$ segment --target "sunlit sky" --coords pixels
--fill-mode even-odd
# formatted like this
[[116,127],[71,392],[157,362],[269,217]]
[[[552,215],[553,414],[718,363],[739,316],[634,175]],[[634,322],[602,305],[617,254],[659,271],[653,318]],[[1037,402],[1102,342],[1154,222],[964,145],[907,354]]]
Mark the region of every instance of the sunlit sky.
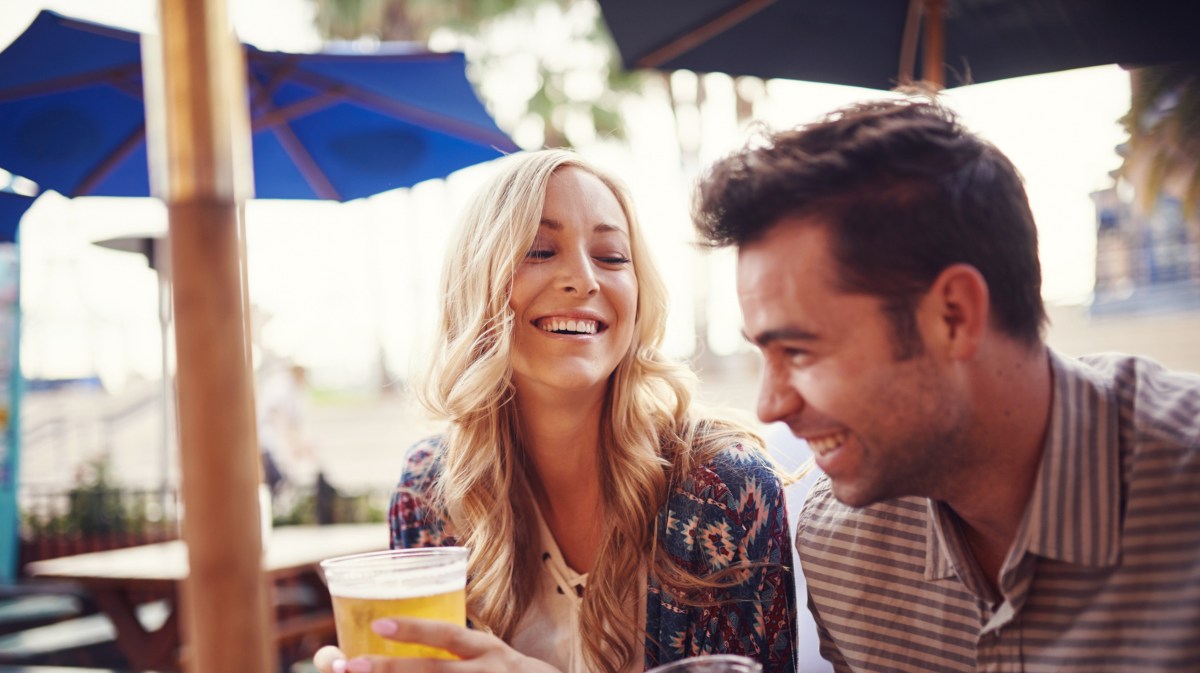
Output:
[[[259,344],[267,351],[309,365],[317,386],[358,386],[376,376],[381,351],[394,374],[404,375],[433,317],[442,246],[460,205],[489,170],[485,165],[460,171],[450,178],[347,203],[255,201],[247,207],[250,293],[260,319]],[[155,276],[141,257],[91,246],[91,241],[165,230],[165,209],[150,199],[67,199],[47,192],[22,222],[22,287],[25,316],[22,363],[26,376],[38,378],[97,376],[116,389],[132,377],[156,378],[161,367]],[[1088,193],[1111,185],[1109,174],[1120,162],[1113,148],[1126,138],[1117,121],[1129,105],[1128,74],[1115,65],[971,86],[943,94],[970,127],[999,146],[1022,171],[1039,226],[1046,300],[1057,303],[1087,302],[1094,271],[1094,211]],[[685,207],[696,166],[682,167],[679,136],[692,137],[699,167],[742,144],[749,135],[735,121],[731,78],[708,74],[704,106],[679,105],[679,131],[664,87],[651,82],[644,97],[628,101],[623,110],[627,142],[599,141],[579,147],[590,158],[619,174],[631,185],[641,217],[671,286],[673,301],[668,347],[679,356],[693,352],[697,324],[707,322],[709,347],[719,353],[740,347],[740,323],[728,254],[697,258]],[[230,0],[231,13],[240,38],[265,49],[308,51],[319,47],[307,0]],[[153,29],[155,4],[147,0],[3,1],[0,5],[0,47],[14,39],[42,9],[135,29]],[[754,106],[754,117],[777,129],[808,121],[839,105],[883,94],[863,89],[776,80],[766,83]],[[527,135],[510,124],[518,104],[502,99],[510,76],[515,90],[522,75],[515,72],[477,85],[493,100],[498,121],[524,143]],[[561,17],[539,16],[539,31],[552,33]],[[676,74],[675,90],[686,92],[693,74]]]

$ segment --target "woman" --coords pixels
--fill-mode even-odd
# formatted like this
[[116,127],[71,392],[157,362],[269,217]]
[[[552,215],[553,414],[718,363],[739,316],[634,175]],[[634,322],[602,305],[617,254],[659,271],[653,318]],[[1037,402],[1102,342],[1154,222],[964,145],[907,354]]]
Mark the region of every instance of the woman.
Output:
[[[794,600],[790,545],[781,484],[762,457],[759,439],[738,425],[697,416],[691,405],[693,374],[659,354],[668,302],[623,186],[569,151],[549,150],[508,157],[498,175],[477,195],[450,250],[443,281],[445,304],[423,403],[450,424],[447,435],[418,443],[409,454],[390,512],[394,548],[456,544],[471,548],[467,609],[474,630],[410,619],[379,620],[372,628],[389,638],[444,647],[465,660],[461,670],[625,673],[704,653],[739,653],[759,659],[769,671],[794,671]],[[330,647],[317,655],[321,670],[424,670],[414,660],[345,661]]]

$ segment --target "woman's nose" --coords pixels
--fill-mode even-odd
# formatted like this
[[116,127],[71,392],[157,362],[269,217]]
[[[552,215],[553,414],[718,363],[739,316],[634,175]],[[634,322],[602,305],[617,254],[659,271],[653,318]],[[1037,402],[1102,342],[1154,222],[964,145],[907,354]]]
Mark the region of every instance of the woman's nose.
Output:
[[560,256],[561,264],[558,284],[561,289],[569,293],[576,293],[586,295],[591,295],[598,292],[599,286],[591,258],[584,250]]

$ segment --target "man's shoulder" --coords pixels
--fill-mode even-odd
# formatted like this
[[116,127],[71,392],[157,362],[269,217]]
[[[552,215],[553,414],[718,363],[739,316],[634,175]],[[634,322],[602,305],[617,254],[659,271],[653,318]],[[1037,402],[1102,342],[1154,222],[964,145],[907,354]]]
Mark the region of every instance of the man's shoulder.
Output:
[[1077,358],[1075,372],[1081,365],[1093,376],[1100,378],[1105,386],[1110,389],[1122,411],[1121,416],[1133,424],[1132,428],[1136,440],[1177,446],[1182,449],[1200,450],[1200,374],[1173,370],[1150,358],[1119,353],[1098,353]]
[[831,481],[827,475],[822,475],[813,486],[798,515],[797,540],[801,554],[807,548],[828,546],[836,540],[838,545],[873,544],[875,540],[885,540],[889,538],[905,539],[911,542],[923,541],[927,533],[929,518],[929,507],[927,498],[913,497],[895,498],[859,508],[842,504],[833,494]]

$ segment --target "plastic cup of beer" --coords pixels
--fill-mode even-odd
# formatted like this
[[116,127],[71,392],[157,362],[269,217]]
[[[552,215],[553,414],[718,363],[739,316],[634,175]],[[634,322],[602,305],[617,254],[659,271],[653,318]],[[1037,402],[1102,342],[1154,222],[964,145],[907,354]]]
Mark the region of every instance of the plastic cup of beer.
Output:
[[762,667],[757,661],[740,655],[721,654],[691,657],[679,660],[652,669],[646,673],[762,673]]
[[369,626],[377,619],[400,616],[442,621],[462,626],[466,624],[465,592],[468,551],[465,547],[429,547],[391,550],[331,558],[322,562],[321,567],[331,596],[339,647],[348,658],[366,655],[378,655],[394,657],[456,659],[450,653],[438,648],[389,640],[374,633]]

